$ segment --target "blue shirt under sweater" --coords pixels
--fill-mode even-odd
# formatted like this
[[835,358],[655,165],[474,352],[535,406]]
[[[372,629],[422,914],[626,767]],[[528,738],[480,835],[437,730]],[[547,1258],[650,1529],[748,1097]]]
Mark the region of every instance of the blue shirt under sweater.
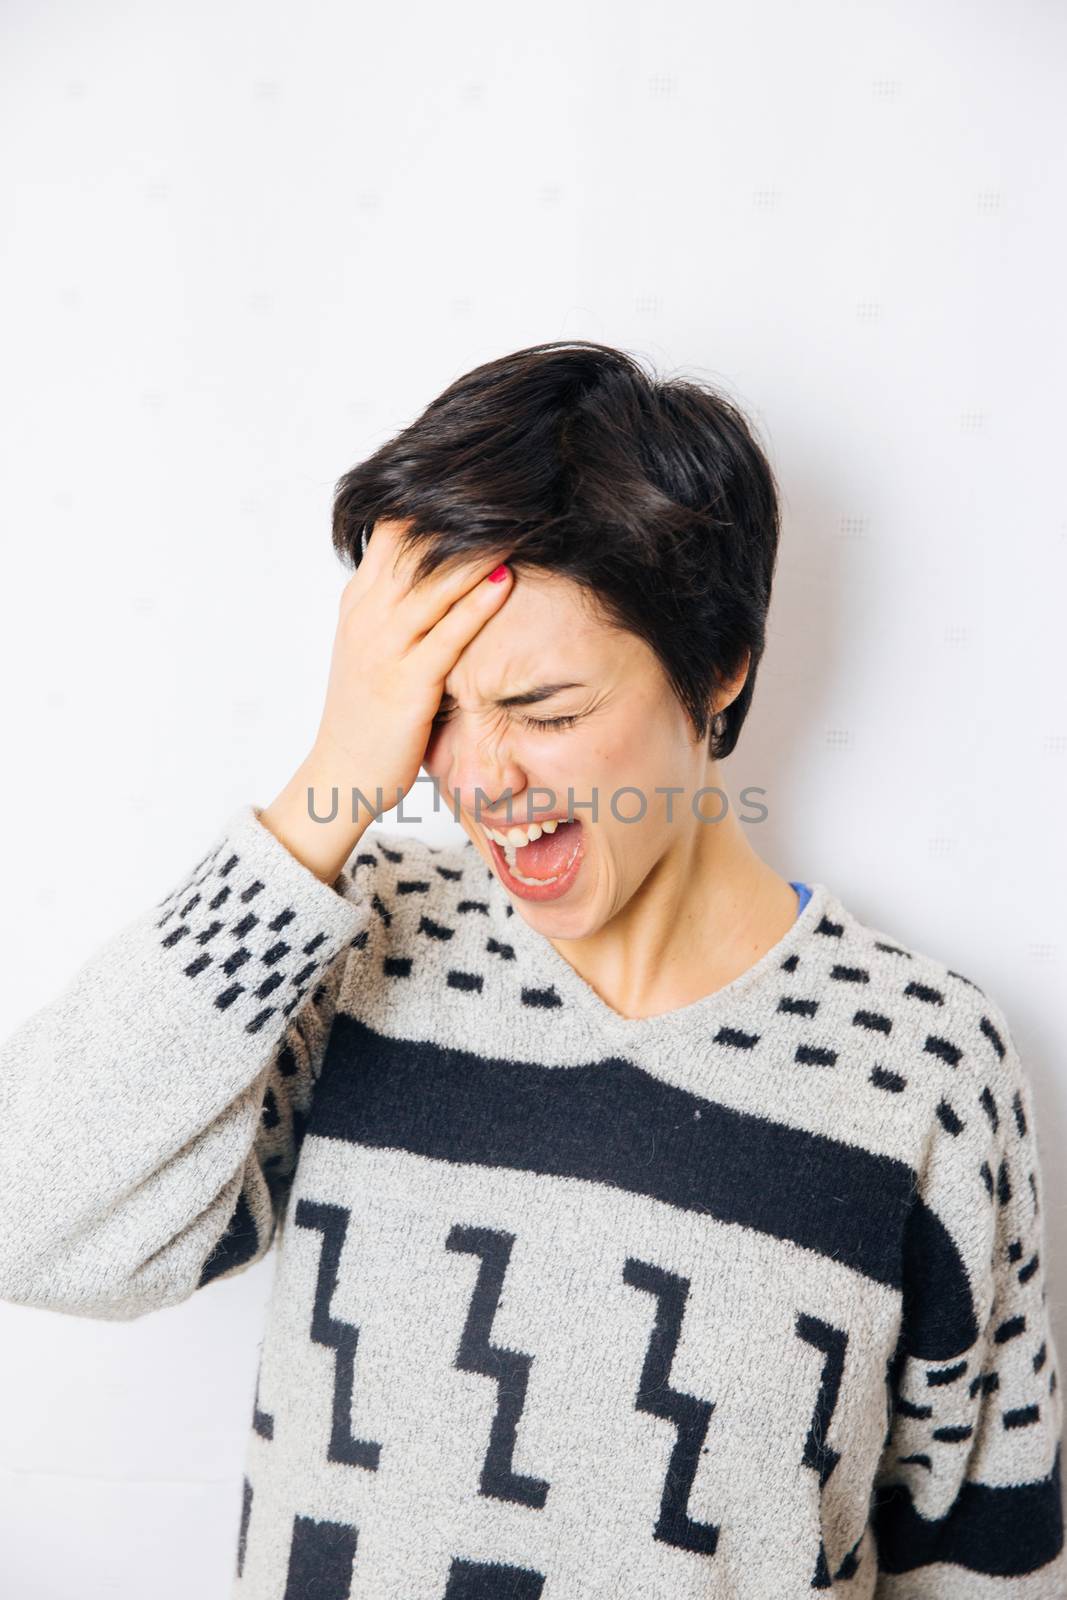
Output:
[[797,893],[799,902],[798,906],[797,917],[801,914],[811,896],[812,891],[805,883],[799,882],[791,881],[791,885]]

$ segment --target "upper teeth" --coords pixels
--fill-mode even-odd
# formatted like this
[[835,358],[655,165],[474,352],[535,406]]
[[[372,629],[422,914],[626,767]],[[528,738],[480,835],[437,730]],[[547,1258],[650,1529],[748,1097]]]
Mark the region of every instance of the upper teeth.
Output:
[[562,819],[550,819],[540,824],[534,823],[525,826],[515,825],[503,831],[489,828],[484,828],[487,835],[503,847],[511,846],[516,848],[536,840],[544,833],[553,833]]

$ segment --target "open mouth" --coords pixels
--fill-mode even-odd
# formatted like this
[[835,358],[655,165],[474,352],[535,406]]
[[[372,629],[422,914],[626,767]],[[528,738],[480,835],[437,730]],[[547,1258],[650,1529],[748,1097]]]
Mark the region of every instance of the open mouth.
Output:
[[579,820],[557,819],[553,831],[542,831],[538,837],[521,844],[510,841],[502,845],[498,838],[486,836],[499,872],[506,885],[531,898],[541,898],[563,892],[576,875],[583,850],[582,824]]

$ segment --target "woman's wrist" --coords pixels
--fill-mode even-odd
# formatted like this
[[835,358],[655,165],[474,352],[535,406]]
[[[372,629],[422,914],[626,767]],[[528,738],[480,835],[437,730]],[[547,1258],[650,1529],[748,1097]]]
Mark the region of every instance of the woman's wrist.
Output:
[[304,865],[324,883],[332,884],[373,819],[364,806],[360,808],[355,822],[349,800],[352,785],[339,782],[336,771],[331,772],[317,750],[313,750],[272,802],[258,813],[260,822]]

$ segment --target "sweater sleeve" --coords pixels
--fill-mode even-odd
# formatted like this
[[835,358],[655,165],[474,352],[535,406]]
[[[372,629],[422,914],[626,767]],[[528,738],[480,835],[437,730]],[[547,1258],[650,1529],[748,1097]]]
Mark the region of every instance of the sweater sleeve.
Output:
[[267,1251],[285,1201],[348,953],[365,942],[371,902],[341,874],[333,886],[323,883],[277,840],[250,804],[232,814],[213,848],[163,900],[122,929],[79,969],[61,994],[22,1024],[0,1049],[0,1300],[94,1318],[125,1320],[182,1301],[203,1285],[247,1267]]
[[1031,1085],[1002,1012],[987,1001],[974,1019],[973,1050],[955,1067],[960,1079],[941,1098],[924,1170],[918,1182],[905,1242],[903,1319],[900,1343],[888,1376],[889,1427],[875,1483],[872,1515],[879,1550],[875,1600],[980,1600],[987,1595],[1022,1600],[1061,1600],[1067,1593],[1060,1455],[1063,1414],[1056,1347],[1047,1302],[1047,1251],[1043,1212],[1044,1188]]

